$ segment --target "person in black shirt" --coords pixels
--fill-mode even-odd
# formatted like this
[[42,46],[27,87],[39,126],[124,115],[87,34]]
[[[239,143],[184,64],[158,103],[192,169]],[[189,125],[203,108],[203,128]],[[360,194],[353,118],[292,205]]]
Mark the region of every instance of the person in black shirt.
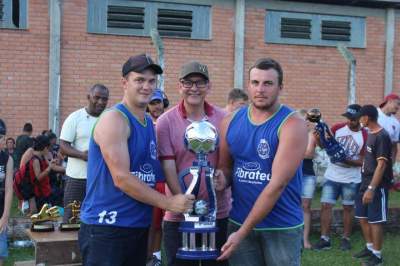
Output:
[[33,138],[31,137],[33,130],[32,124],[30,123],[25,123],[23,127],[23,133],[17,137],[16,141],[15,156],[14,168],[19,168],[21,159],[26,150],[33,146]]
[[383,244],[383,234],[382,223],[386,222],[387,218],[388,202],[388,191],[393,179],[391,141],[388,133],[377,123],[378,113],[377,109],[372,105],[364,105],[359,112],[360,123],[369,129],[366,152],[362,168],[362,180],[359,192],[356,199],[356,218],[359,219],[364,238],[367,242],[365,248],[353,256],[357,258],[366,258],[364,265],[370,266],[375,265],[381,265],[382,261],[381,251]]

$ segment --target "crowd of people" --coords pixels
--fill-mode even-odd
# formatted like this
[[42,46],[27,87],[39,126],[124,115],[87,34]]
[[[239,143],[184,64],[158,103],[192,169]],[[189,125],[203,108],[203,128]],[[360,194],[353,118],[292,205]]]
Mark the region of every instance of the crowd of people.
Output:
[[[32,138],[33,127],[30,123],[24,125],[22,134],[15,139],[6,137],[6,125],[0,120],[0,257],[6,258],[5,234],[12,198],[13,173],[23,168],[35,182],[31,198],[21,201],[21,208],[31,214],[36,212],[46,203],[64,207],[75,200],[81,202],[81,228],[79,232],[79,245],[84,265],[146,265],[150,259],[153,265],[161,265],[161,243],[165,252],[164,265],[198,265],[195,261],[177,259],[176,254],[182,242],[179,226],[184,213],[192,210],[195,196],[185,194],[179,183],[178,175],[192,165],[196,155],[185,147],[183,136],[188,125],[195,121],[208,121],[219,130],[219,149],[208,155],[209,164],[215,169],[214,182],[217,200],[217,221],[216,247],[222,252],[216,260],[203,261],[203,265],[301,265],[301,248],[318,250],[331,249],[330,231],[332,208],[341,197],[344,231],[340,246],[343,251],[351,249],[350,239],[355,205],[355,217],[359,220],[367,246],[353,257],[366,259],[366,265],[379,265],[382,261],[383,232],[382,223],[387,222],[388,192],[393,179],[392,164],[396,157],[400,133],[400,124],[395,116],[400,106],[400,97],[395,94],[387,95],[379,108],[369,105],[349,104],[343,114],[344,122],[331,126],[331,134],[346,152],[346,159],[340,162],[330,162],[324,176],[321,199],[321,237],[317,243],[311,243],[309,237],[311,225],[311,204],[317,184],[313,163],[316,147],[324,148],[314,124],[306,121],[307,110],[294,110],[280,102],[279,96],[283,88],[283,70],[278,62],[269,58],[258,59],[250,68],[247,90],[234,89],[229,92],[226,108],[222,109],[205,100],[212,89],[211,75],[206,65],[192,60],[183,65],[178,76],[178,89],[181,99],[178,104],[168,109],[169,101],[163,90],[157,88],[157,75],[163,74],[163,69],[146,54],[129,57],[122,68],[122,86],[124,94],[121,102],[106,110],[110,91],[103,84],[96,84],[87,91],[87,105],[70,114],[63,123],[59,139],[50,129]],[[208,200],[206,184],[202,181],[196,199]],[[65,207],[64,222],[68,222],[72,214]]]

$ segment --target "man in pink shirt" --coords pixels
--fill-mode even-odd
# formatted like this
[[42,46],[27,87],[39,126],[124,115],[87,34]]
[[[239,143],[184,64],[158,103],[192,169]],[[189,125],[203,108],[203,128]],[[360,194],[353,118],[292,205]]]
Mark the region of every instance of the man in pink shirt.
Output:
[[[223,110],[206,102],[205,99],[211,88],[207,66],[193,61],[183,65],[179,78],[179,89],[182,99],[180,103],[162,115],[157,121],[156,127],[158,143],[159,155],[166,178],[167,183],[166,192],[168,196],[182,192],[178,180],[179,173],[191,166],[195,159],[195,154],[186,149],[184,142],[184,136],[186,128],[191,122],[206,120],[218,128],[221,121],[226,114]],[[168,266],[177,265],[198,265],[198,261],[186,261],[177,259],[176,254],[181,244],[181,234],[178,230],[179,224],[183,219],[183,216],[167,211],[164,217],[163,228],[163,243],[166,254]],[[231,205],[230,194],[230,190],[225,190],[217,192],[217,225],[219,229],[216,241],[217,248],[220,249],[226,238],[226,232],[227,220]],[[202,177],[200,189],[196,199],[208,199],[208,196],[204,176]],[[208,159],[213,167],[216,167],[218,159],[218,150],[208,155]],[[203,265],[227,265],[226,262],[208,261],[203,261]]]

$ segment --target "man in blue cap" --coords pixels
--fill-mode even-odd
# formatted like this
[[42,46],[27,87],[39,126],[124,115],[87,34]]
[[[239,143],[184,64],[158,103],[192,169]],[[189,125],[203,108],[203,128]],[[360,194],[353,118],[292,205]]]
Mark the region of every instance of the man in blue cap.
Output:
[[147,108],[147,111],[150,115],[153,121],[154,124],[158,118],[159,117],[163,114],[169,103],[163,91],[162,90],[157,88],[153,93]]
[[[149,231],[148,248],[148,258],[151,258],[152,262],[151,266],[156,265],[161,265],[161,249],[162,227],[161,225],[164,214],[164,210],[163,210],[154,206],[153,211],[153,215],[152,224]],[[162,115],[169,104],[168,100],[165,94],[161,89],[157,88],[154,91],[150,101],[147,106],[147,113],[151,116],[154,126],[158,118]],[[165,181],[163,180],[157,183],[155,188],[159,193],[165,194]]]

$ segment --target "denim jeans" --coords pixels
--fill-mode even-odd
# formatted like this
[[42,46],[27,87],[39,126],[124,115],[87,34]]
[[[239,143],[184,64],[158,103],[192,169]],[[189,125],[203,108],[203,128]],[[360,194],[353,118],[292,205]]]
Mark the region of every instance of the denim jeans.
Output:
[[133,265],[142,266],[146,266],[148,228],[127,228],[112,226],[89,225],[81,223],[79,234],[79,244],[82,260],[84,266],[129,266]]
[[342,205],[354,205],[355,201],[355,198],[359,189],[359,183],[343,183],[337,182],[330,180],[325,180],[322,190],[321,201],[322,203],[326,203],[334,205],[339,196],[341,196],[342,200]]
[[314,195],[317,179],[316,181],[316,176],[307,175],[303,175],[302,180],[302,198],[305,199],[312,199]]
[[[244,239],[242,241],[229,259],[229,266],[236,266],[301,266],[301,244],[303,232],[303,227],[297,227],[299,228],[279,230],[263,231],[254,230]],[[228,236],[239,229],[238,225],[229,222],[228,227]]]

